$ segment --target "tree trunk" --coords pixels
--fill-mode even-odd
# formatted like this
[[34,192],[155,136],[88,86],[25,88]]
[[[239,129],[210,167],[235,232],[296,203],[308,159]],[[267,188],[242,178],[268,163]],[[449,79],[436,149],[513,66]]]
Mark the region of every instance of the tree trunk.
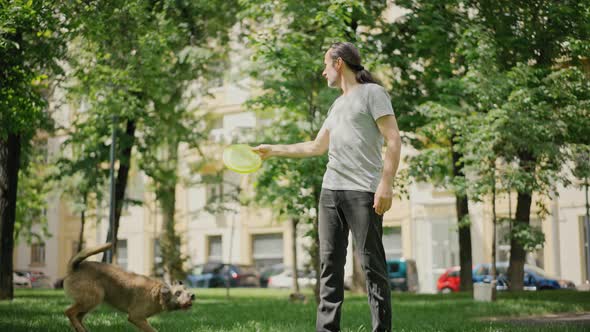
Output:
[[497,277],[496,258],[496,237],[497,223],[496,225],[497,218],[496,209],[497,211],[496,204],[496,188],[495,177],[492,186],[492,221],[493,225],[492,232],[493,230],[492,239],[492,261],[491,272],[492,282],[495,283]]
[[315,203],[317,210],[316,216],[313,220],[312,239],[313,240],[311,245],[309,248],[309,252],[312,265],[315,271],[316,281],[314,288],[314,294],[316,302],[316,306],[319,306],[320,300],[320,281],[321,273],[319,251],[320,246],[319,241],[319,197],[321,189],[320,187],[314,187],[314,195]]
[[298,281],[298,277],[297,256],[297,226],[299,222],[298,218],[291,219],[292,245],[292,249],[293,273],[292,290],[294,294],[300,294],[300,289]]
[[495,159],[490,165],[493,171],[492,178],[492,221],[493,225],[492,230],[492,259],[491,274],[492,296],[492,301],[496,301],[497,272],[496,264],[496,244],[497,218],[496,209],[497,211],[496,202],[496,176]]
[[[510,290],[514,291],[523,290],[524,282],[524,267],[526,256],[526,252],[521,244],[513,238],[511,238],[510,262],[508,272],[508,278],[510,282]],[[526,192],[523,193],[519,192],[517,198],[517,203],[515,219],[515,225],[520,223],[529,224],[530,220],[530,211],[532,200],[532,192]]]
[[320,302],[320,281],[321,273],[319,251],[319,247],[318,224],[318,218],[316,217],[313,222],[313,241],[309,249],[309,252],[312,265],[315,271],[316,281],[314,288],[314,294],[316,301],[316,307]]
[[83,248],[84,235],[85,219],[85,211],[84,209],[81,213],[81,227],[79,233],[77,246],[76,253],[79,253]]
[[176,200],[174,187],[168,187],[162,196],[166,196],[165,200],[160,197],[160,201],[163,213],[163,225],[161,245],[163,261],[166,273],[169,274],[170,281],[179,280],[183,280],[186,276],[183,267],[183,261],[180,250],[180,237],[176,234],[175,227],[175,204]]
[[[470,227],[470,223],[466,225],[461,222],[465,219],[469,217],[468,203],[468,199],[466,195],[460,195],[456,194],[456,210],[458,225],[459,252],[460,264],[460,290],[465,291],[473,291],[472,266],[472,251]],[[461,160],[462,154],[454,150],[456,136],[453,136],[451,140],[451,145],[453,164],[453,173],[454,177],[465,177],[463,169],[463,164]]]
[[[524,267],[526,256],[526,252],[522,244],[515,240],[511,233],[511,241],[510,258],[508,272],[508,277],[510,284],[510,290],[513,291],[523,290],[524,282]],[[524,224],[529,225],[530,221],[530,215],[532,199],[532,190],[527,190],[525,191],[519,191],[517,195],[517,202],[514,225]],[[532,154],[528,151],[524,151],[519,156],[520,161],[519,165],[522,170],[527,172],[534,173],[535,167],[535,160]]]
[[87,195],[86,193],[83,199],[83,209],[81,212],[80,217],[81,225],[78,238],[77,250],[76,253],[80,252],[83,248],[84,235],[85,219],[85,215],[87,200]]
[[[109,228],[105,242],[111,241],[113,232],[114,231],[114,238],[115,240],[113,244],[112,251],[113,263],[117,263],[114,260],[117,250],[117,237],[120,218],[125,197],[125,193],[130,167],[132,150],[135,140],[135,136],[136,124],[135,120],[128,119],[125,133],[120,140],[120,146],[123,146],[122,152],[119,158],[119,168],[117,172],[117,177],[115,183],[115,211],[114,230],[111,229],[111,225],[109,222]],[[103,254],[102,262],[106,262],[107,255]]]
[[[473,287],[472,270],[472,251],[471,242],[470,225],[461,225],[458,229],[459,247],[460,269],[460,289],[463,291],[472,291]],[[469,216],[468,207],[468,201],[467,197],[463,196],[461,197],[456,197],[456,209],[459,222],[460,221]]]
[[162,163],[168,165],[165,173],[166,178],[157,179],[160,187],[157,194],[159,200],[163,211],[163,225],[161,245],[163,261],[166,273],[168,274],[171,281],[178,280],[184,280],[186,276],[183,266],[184,260],[180,251],[180,236],[176,234],[175,225],[176,186],[177,182],[176,174],[178,155],[178,145],[175,141],[165,146],[168,150],[167,156],[168,160],[163,160]]
[[361,260],[357,252],[357,249],[354,240],[352,246],[353,250],[352,261],[353,269],[351,289],[352,293],[362,293],[367,294],[366,285],[366,279],[361,266]]
[[20,135],[9,134],[6,139],[0,139],[0,300],[10,300],[14,298],[13,283],[13,262],[14,240],[14,231],[16,212],[16,205],[19,167],[20,167],[21,139]]

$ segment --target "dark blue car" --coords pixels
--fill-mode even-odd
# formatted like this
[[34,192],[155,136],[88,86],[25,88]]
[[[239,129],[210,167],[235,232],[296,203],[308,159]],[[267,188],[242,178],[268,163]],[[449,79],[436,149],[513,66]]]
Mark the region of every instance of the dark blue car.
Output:
[[[575,289],[573,282],[549,276],[545,271],[537,267],[531,265],[525,264],[524,269],[524,290],[540,290],[563,289]],[[477,265],[473,270],[473,282],[484,282],[489,283],[491,280],[491,264],[487,263]],[[496,264],[497,274],[497,290],[504,290],[508,288],[509,282],[507,276],[508,262],[499,262]]]
[[198,265],[192,268],[187,277],[186,282],[191,287],[206,288],[227,287],[225,286],[236,287],[260,287],[260,275],[253,267],[233,264],[226,264],[219,262],[210,262],[203,265]]

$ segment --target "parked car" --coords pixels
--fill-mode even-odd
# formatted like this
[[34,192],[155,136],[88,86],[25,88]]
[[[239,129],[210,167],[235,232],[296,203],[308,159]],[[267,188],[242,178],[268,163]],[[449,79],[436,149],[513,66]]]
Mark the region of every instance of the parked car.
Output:
[[20,274],[16,272],[13,272],[13,286],[16,288],[32,288],[32,284],[29,278]]
[[[404,291],[417,292],[419,285],[416,264],[414,260],[401,258],[402,259],[390,259],[386,261],[388,276],[390,283],[390,287],[392,291]],[[352,285],[352,276],[350,275],[345,277],[344,284],[344,288],[347,290],[351,289]]]
[[229,264],[214,262],[210,262],[203,265],[198,265],[192,268],[187,278],[187,284],[193,287],[202,287],[206,288],[225,287],[228,282],[230,287],[260,287],[260,275],[253,266]]
[[437,288],[439,292],[445,294],[459,291],[460,287],[460,266],[455,266],[448,269],[438,278],[437,283]]
[[414,260],[401,258],[402,259],[397,259],[387,260],[387,270],[391,288],[392,290],[416,292],[419,285],[416,264]]
[[[268,281],[268,288],[291,288],[293,283],[293,273],[292,269],[286,269],[280,273],[270,277]],[[310,288],[315,286],[316,279],[312,273],[307,273],[303,271],[298,271],[298,275],[297,280],[300,288]]]
[[[439,292],[444,294],[452,292],[458,292],[460,289],[460,266],[454,266],[449,268],[438,278],[437,283],[437,288]],[[489,275],[476,273],[475,267],[472,271],[472,279],[474,283],[481,282],[489,282],[490,278]]]
[[270,266],[263,269],[260,273],[260,286],[264,288],[268,287],[268,284],[269,278],[275,275],[279,274],[285,270],[285,268],[283,264],[277,264]]
[[[525,290],[571,289],[576,289],[573,282],[549,276],[545,271],[537,267],[531,265],[525,264],[524,287]],[[437,282],[437,288],[439,292],[446,293],[459,291],[460,277],[459,275],[460,267],[456,266],[450,268],[443,274],[439,278]],[[488,263],[484,264],[479,264],[472,269],[474,283],[481,282],[489,283],[492,279],[490,274],[491,264]],[[497,282],[497,290],[504,290],[508,289],[509,281],[507,277],[508,262],[499,262],[496,264]]]
[[27,278],[30,280],[32,288],[53,288],[50,278],[41,271],[19,270],[14,270],[14,272],[20,276]]

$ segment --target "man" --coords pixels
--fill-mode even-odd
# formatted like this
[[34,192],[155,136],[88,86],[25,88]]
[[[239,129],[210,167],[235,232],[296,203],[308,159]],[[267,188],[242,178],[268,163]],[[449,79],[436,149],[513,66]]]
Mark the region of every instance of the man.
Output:
[[[320,281],[320,302],[317,313],[316,328],[318,332],[331,331],[340,331],[340,321],[344,290],[344,270],[349,229],[352,233],[367,283],[368,299],[371,311],[373,331],[391,331],[391,309],[390,288],[382,239],[382,226],[383,214],[391,208],[393,179],[399,164],[401,140],[391,102],[386,90],[375,82],[368,71],[361,64],[360,53],[352,43],[334,43],[325,54],[323,75],[326,79],[329,87],[342,89],[342,94],[331,106],[326,119],[315,140],[291,145],[260,145],[252,149],[264,159],[274,156],[298,158],[316,156],[329,152],[329,160],[322,184],[319,206],[319,229],[321,270]],[[386,144],[384,162],[381,154],[384,140]]]

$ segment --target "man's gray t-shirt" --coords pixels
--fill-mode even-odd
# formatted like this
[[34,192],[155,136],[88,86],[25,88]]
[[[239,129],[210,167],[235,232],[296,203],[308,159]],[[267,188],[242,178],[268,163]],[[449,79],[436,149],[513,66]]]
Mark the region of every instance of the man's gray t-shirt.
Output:
[[323,125],[329,132],[329,161],[323,179],[322,188],[334,190],[352,190],[370,192],[375,192],[381,179],[383,163],[381,151],[384,143],[384,139],[378,128],[376,121],[380,117],[394,114],[389,95],[384,88],[376,84],[368,83],[356,85],[348,94],[338,97],[331,106]]

